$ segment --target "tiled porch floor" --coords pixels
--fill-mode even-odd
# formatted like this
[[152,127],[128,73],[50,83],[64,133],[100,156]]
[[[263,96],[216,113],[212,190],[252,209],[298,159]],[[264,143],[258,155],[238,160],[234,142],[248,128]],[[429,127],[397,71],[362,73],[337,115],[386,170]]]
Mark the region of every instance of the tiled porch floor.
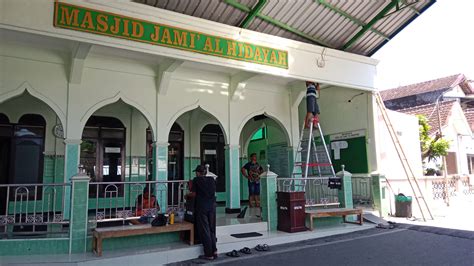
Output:
[[[248,208],[246,212],[246,214],[244,218],[237,218],[238,214],[239,213],[230,214],[226,214],[225,211],[225,207],[218,207],[216,211],[216,225],[219,226],[231,225],[242,224],[257,223],[262,222],[260,215],[261,215],[260,210],[261,209],[255,208]],[[242,206],[242,210],[243,209],[247,206]]]
[[[93,253],[65,255],[10,256],[0,257],[0,265],[99,265],[103,266],[108,265],[114,266],[123,265],[137,266],[138,265],[158,265],[195,258],[202,253],[202,245],[190,246],[184,243],[171,243],[169,244],[156,245],[151,248],[132,248],[125,250],[105,251],[103,257],[96,257]],[[263,236],[257,237],[239,239],[228,235],[218,235],[218,247],[219,253],[225,253],[235,249],[239,249],[243,247],[253,247],[259,244],[265,243],[271,246],[333,235],[346,233],[373,228],[374,224],[366,224],[362,226],[349,224],[337,224],[333,225],[324,225],[319,227],[314,231],[309,231],[297,233],[289,233],[277,231],[259,231]],[[252,227],[257,225],[250,224]]]

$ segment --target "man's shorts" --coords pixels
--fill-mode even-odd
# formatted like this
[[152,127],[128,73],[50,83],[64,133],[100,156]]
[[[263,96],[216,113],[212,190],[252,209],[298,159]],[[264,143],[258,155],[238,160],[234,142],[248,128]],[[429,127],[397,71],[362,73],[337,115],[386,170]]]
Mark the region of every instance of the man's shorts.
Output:
[[254,182],[248,182],[249,191],[249,195],[252,196],[256,196],[260,195],[260,183]]

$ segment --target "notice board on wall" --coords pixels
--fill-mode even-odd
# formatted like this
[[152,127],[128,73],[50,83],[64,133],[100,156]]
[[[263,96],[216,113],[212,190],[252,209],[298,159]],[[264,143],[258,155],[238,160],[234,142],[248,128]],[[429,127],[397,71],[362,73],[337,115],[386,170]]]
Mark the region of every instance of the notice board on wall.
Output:
[[[342,170],[342,165],[345,165],[345,170],[351,173],[368,173],[368,164],[366,142],[366,134],[365,130],[355,130],[352,131],[328,135],[324,137],[331,159],[335,173],[336,173]],[[315,137],[315,141],[318,158],[321,163],[327,162],[327,158],[323,143],[319,136]],[[321,171],[323,175],[331,175],[330,167],[321,167]]]
[[345,170],[352,173],[368,173],[368,160],[367,155],[366,132],[363,128],[362,130],[356,130],[348,132],[329,135],[330,142],[331,158],[336,173],[342,170],[341,165],[345,165]]
[[[285,143],[281,143],[277,144],[272,144],[268,145],[267,149],[267,153],[268,163],[270,166],[270,170],[275,173],[280,177],[288,177],[288,168],[288,153],[287,149],[288,145]],[[261,165],[263,166],[265,171],[266,170],[266,166]]]

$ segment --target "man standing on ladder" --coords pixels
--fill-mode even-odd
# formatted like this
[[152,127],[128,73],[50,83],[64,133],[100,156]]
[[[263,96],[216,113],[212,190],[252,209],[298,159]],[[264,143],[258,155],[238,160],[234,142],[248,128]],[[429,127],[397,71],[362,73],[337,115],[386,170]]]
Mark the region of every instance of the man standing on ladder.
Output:
[[[295,162],[295,166],[300,166],[303,173],[298,173],[297,168],[293,166],[293,175],[302,175],[303,178],[307,178],[309,175],[322,177],[323,171],[322,167],[329,168],[331,173],[325,173],[335,178],[335,172],[331,160],[328,148],[325,141],[324,135],[319,123],[319,118],[320,110],[316,99],[319,98],[320,88],[320,84],[310,81],[306,81],[306,99],[307,113],[304,122],[302,126],[300,138],[297,151],[296,150],[295,158],[300,158],[301,162]],[[319,154],[316,147],[314,131],[313,129],[318,129],[324,152],[324,154]],[[310,168],[312,169],[310,173]]]
[[306,85],[307,89],[306,94],[306,100],[307,112],[305,120],[305,128],[309,128],[309,125],[312,123],[314,127],[319,123],[319,116],[320,112],[319,107],[317,101],[317,97],[318,99],[320,91],[320,87],[319,83],[312,82],[310,81],[306,81]]

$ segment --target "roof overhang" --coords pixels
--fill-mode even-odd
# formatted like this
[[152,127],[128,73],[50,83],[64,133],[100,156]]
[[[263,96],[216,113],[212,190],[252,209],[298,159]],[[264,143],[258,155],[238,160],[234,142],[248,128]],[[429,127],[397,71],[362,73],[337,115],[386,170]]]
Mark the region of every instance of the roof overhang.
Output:
[[174,1],[160,0],[133,0],[136,2],[160,8],[233,26],[330,48],[367,56],[371,56],[432,5],[437,1],[434,0],[347,1],[318,0],[300,1],[256,0],[230,0],[200,1],[178,0]]

